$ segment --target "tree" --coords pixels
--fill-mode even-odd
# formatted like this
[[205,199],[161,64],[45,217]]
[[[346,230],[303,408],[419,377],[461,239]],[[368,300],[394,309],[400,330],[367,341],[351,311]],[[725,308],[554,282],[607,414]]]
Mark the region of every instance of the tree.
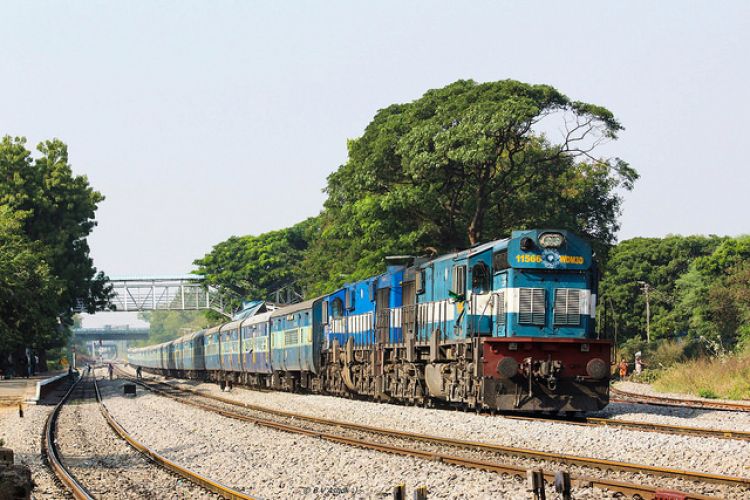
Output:
[[733,344],[738,342],[743,345],[750,345],[750,260],[747,260],[728,269],[725,275],[711,286],[708,292],[709,299],[708,304],[710,316],[715,322],[720,338]]
[[309,219],[290,228],[269,232],[256,236],[232,237],[214,246],[211,252],[193,262],[197,267],[196,273],[204,275],[206,283],[230,291],[236,296],[247,299],[271,299],[274,292],[284,289],[290,289],[301,295],[297,277],[297,269],[308,246],[309,229],[315,224],[315,219]]
[[687,283],[695,284],[695,279],[686,275],[692,264],[700,257],[709,255],[722,243],[722,238],[695,236],[669,236],[665,238],[636,238],[621,242],[611,250],[600,288],[602,310],[606,308],[607,323],[610,328],[617,323],[621,341],[644,334],[646,321],[645,299],[640,282],[648,282],[650,305],[652,338],[666,337],[689,331],[690,318],[685,316],[679,302],[690,295],[686,291]]
[[712,252],[695,260],[688,271],[677,281],[677,304],[674,314],[687,325],[692,336],[709,339],[726,348],[750,340],[750,303],[747,299],[746,285],[750,263],[750,235],[734,238],[724,238]]
[[[392,105],[378,112],[361,137],[349,142],[349,161],[329,176],[326,191],[328,195],[317,235],[304,265],[305,281],[317,293],[337,286],[346,279],[357,279],[383,270],[383,257],[389,253],[421,254],[426,251],[442,252],[509,235],[512,230],[533,226],[558,227],[574,230],[600,243],[599,249],[614,241],[621,202],[617,189],[631,189],[638,176],[623,160],[594,157],[594,150],[603,141],[615,139],[622,126],[609,111],[600,106],[574,101],[547,85],[532,85],[510,80],[480,84],[470,81],[458,81],[441,89],[431,90],[412,103]],[[557,142],[542,131],[553,130],[558,121],[565,131]]]
[[[86,238],[95,226],[94,215],[98,204],[105,198],[90,187],[85,176],[74,176],[69,163],[67,145],[56,139],[42,142],[37,147],[38,155],[35,159],[28,149],[24,138],[5,136],[0,142],[0,204],[8,207],[18,222],[22,231],[30,241],[36,244],[35,248],[49,267],[49,274],[55,277],[60,287],[59,299],[55,303],[58,310],[50,317],[64,326],[71,326],[74,308],[80,307],[89,313],[104,308],[108,303],[111,294],[106,277],[93,266]],[[60,344],[65,338],[64,328],[48,339],[51,344]]]
[[41,347],[50,342],[52,336],[58,332],[57,315],[63,287],[59,279],[53,275],[44,255],[43,248],[39,243],[30,241],[23,231],[21,218],[5,206],[0,205],[0,352],[7,352],[15,350],[22,345]]

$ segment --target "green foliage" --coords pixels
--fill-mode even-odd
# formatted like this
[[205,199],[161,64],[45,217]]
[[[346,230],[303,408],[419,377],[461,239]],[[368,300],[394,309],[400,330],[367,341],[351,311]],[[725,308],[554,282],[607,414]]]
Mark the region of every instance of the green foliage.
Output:
[[[165,342],[179,337],[188,333],[194,332],[207,327],[212,326],[217,322],[209,320],[204,312],[196,311],[155,311],[151,312],[143,312],[139,314],[140,318],[149,322],[150,326],[149,339],[133,343],[134,346],[151,345]],[[227,320],[223,318],[218,321],[223,322]]]
[[678,280],[678,304],[676,310],[679,317],[687,321],[692,335],[702,337],[718,343],[720,350],[750,341],[750,262],[750,235],[736,238],[726,238],[711,254],[695,260],[689,271]]
[[702,388],[698,390],[698,395],[701,397],[709,399],[716,399],[719,397],[713,390],[704,388]]
[[7,206],[0,205],[0,352],[12,351],[29,339],[40,345],[51,342],[55,334],[59,332],[56,317],[59,310],[63,286],[60,280],[54,276],[46,259],[44,246],[38,242],[31,241],[23,231],[23,221],[21,216],[12,212]]
[[678,282],[698,257],[710,255],[724,239],[716,237],[688,236],[669,236],[665,238],[636,238],[622,242],[611,250],[600,288],[603,303],[599,313],[606,309],[608,335],[612,335],[617,324],[619,343],[634,337],[646,338],[646,328],[645,297],[640,282],[648,282],[651,319],[651,338],[656,339],[672,336],[689,331],[689,319],[680,311],[675,311],[675,305],[680,299],[677,294]]
[[[25,278],[28,283],[35,279],[39,286],[31,285],[22,296],[28,303],[24,306],[20,300],[11,308],[16,325],[10,327],[24,332],[21,338],[14,337],[15,344],[43,348],[61,344],[65,340],[66,327],[72,324],[72,310],[78,305],[88,312],[104,308],[110,296],[104,275],[97,272],[90,257],[86,238],[95,226],[94,213],[103,196],[89,186],[86,177],[73,175],[68,159],[67,146],[57,139],[43,142],[37,146],[38,155],[35,159],[27,148],[25,139],[6,136],[0,140],[0,205],[6,207],[5,220],[13,219],[11,232],[23,234],[30,244],[16,240],[15,245],[21,245],[26,260],[22,263],[12,261],[10,251],[5,254],[3,265],[13,267],[20,265],[36,276]],[[10,316],[3,316],[7,324]]]
[[[417,254],[448,251],[481,241],[508,236],[511,230],[534,226],[569,228],[603,245],[613,242],[621,203],[618,188],[631,189],[638,174],[622,160],[597,158],[590,153],[600,139],[614,139],[622,127],[608,110],[599,106],[572,101],[552,87],[508,80],[481,84],[461,80],[443,88],[431,90],[412,103],[392,105],[378,112],[361,137],[349,142],[349,161],[328,177],[328,197],[320,221],[320,229],[304,259],[302,270],[308,290],[314,294],[335,288],[345,280],[359,279],[383,270],[383,258],[389,254]],[[563,121],[564,136],[557,144],[537,130],[555,120]]]
[[214,246],[211,252],[193,263],[198,266],[197,273],[203,274],[207,283],[233,292],[236,297],[247,299],[273,299],[273,293],[286,288],[301,295],[300,286],[297,282],[297,272],[312,233],[316,224],[316,218],[311,218],[290,228],[270,232],[255,236],[232,237]]
[[[735,346],[750,343],[750,237],[729,238],[693,236],[670,236],[665,238],[637,238],[623,242],[612,249],[600,289],[603,304],[598,313],[606,316],[606,327],[610,336],[617,324],[619,343],[627,345],[637,339],[645,339],[646,320],[645,296],[640,283],[646,281],[649,285],[652,340],[684,335],[698,343],[686,342],[685,346],[700,346],[694,352],[720,354]],[[646,348],[645,343],[640,343],[639,349]]]
[[737,354],[716,358],[702,357],[675,365],[660,375],[654,386],[658,391],[673,392],[692,394],[707,398],[746,399],[750,398],[750,351],[746,350]]

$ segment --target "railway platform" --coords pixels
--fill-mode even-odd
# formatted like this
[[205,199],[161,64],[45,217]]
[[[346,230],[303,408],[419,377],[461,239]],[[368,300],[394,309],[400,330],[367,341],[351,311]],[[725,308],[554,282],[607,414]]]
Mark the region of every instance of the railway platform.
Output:
[[39,400],[46,386],[52,384],[61,378],[67,375],[67,371],[57,371],[34,375],[28,378],[17,377],[10,379],[4,379],[0,380],[0,407],[5,406],[14,406],[19,403],[32,404],[36,404]]

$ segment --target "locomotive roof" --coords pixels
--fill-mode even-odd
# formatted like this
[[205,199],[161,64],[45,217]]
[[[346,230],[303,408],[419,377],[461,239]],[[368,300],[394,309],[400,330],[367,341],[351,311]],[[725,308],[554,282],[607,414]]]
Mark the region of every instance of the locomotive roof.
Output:
[[419,268],[426,267],[433,263],[448,260],[455,260],[472,256],[493,248],[501,244],[506,243],[511,240],[507,239],[500,239],[480,244],[470,248],[451,253],[444,254],[436,257],[418,266]]

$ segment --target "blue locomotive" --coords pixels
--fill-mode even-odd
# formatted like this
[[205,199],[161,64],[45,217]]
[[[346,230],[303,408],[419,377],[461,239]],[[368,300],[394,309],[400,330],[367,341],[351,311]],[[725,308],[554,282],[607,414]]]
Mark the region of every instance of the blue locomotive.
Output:
[[473,409],[567,412],[599,410],[608,404],[611,342],[597,337],[594,324],[598,276],[590,244],[565,230],[514,231],[510,239],[498,240],[435,258],[390,258],[386,273],[343,286],[328,295],[270,311],[261,303],[237,320],[159,345],[129,350],[129,363],[171,376],[248,384],[281,390],[300,390],[337,395],[369,397],[376,400],[428,405],[439,401]]

